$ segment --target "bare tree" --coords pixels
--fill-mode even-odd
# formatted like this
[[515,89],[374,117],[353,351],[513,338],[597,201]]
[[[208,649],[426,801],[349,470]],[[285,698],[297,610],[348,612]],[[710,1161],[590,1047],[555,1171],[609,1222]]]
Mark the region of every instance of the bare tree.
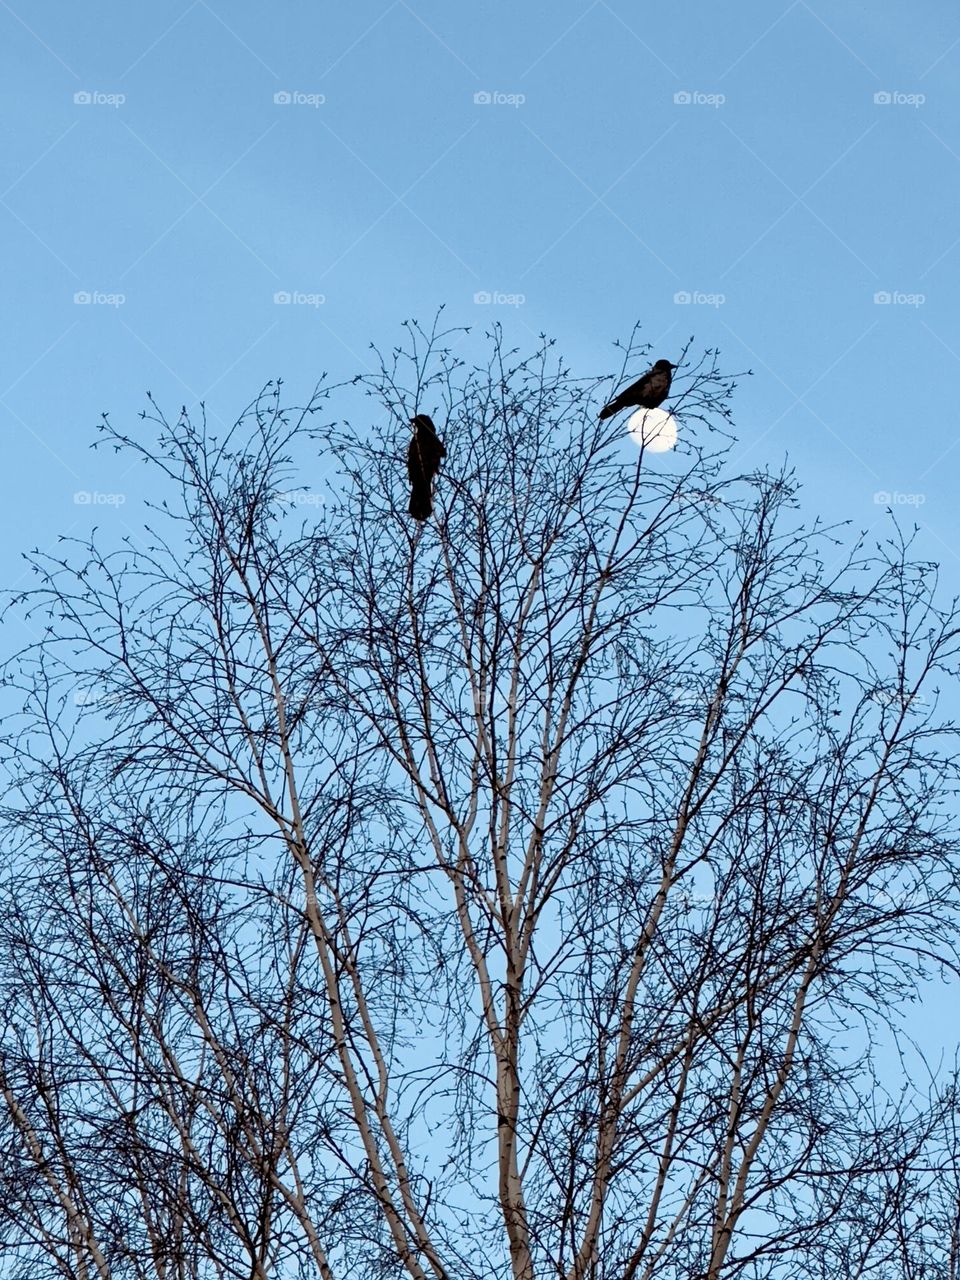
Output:
[[[547,343],[524,359],[491,334],[488,361],[469,368],[457,354],[464,335],[408,325],[406,341],[354,385],[376,405],[377,426],[345,429],[328,415],[350,388],[322,386],[303,409],[285,410],[280,386],[268,386],[224,437],[152,407],[139,434],[103,426],[104,440],[147,460],[167,492],[143,538],[109,550],[94,541],[33,561],[41,582],[18,603],[46,632],[7,671],[22,703],[7,719],[8,792],[0,917],[1,1267],[5,1275],[156,1278],[276,1276],[642,1280],[652,1277],[957,1277],[956,1072],[935,1072],[923,1089],[894,1051],[911,1052],[902,1013],[927,982],[955,976],[957,960],[956,728],[938,713],[936,682],[957,672],[957,616],[895,525],[880,547],[801,519],[790,473],[732,474],[726,432],[735,385],[711,353],[682,356],[670,404],[683,426],[683,450],[654,459],[596,413],[612,383],[574,379]],[[425,411],[439,424],[448,451],[428,523],[410,521],[404,461],[411,417]],[[319,459],[326,477],[309,520],[291,517],[292,480]],[[648,355],[630,341],[620,378]]]

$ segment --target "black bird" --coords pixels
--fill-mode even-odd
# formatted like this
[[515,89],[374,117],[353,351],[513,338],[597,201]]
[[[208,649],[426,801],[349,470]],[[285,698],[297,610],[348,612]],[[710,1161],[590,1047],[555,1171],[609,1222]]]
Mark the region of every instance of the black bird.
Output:
[[628,407],[654,408],[660,405],[669,393],[671,382],[672,370],[678,366],[662,359],[656,362],[651,369],[612,400],[601,411],[598,417],[602,420]]
[[407,451],[407,468],[411,491],[409,510],[411,516],[420,521],[426,520],[432,513],[432,482],[440,467],[440,461],[446,454],[445,447],[438,437],[432,419],[427,414],[418,414],[410,421],[415,431]]

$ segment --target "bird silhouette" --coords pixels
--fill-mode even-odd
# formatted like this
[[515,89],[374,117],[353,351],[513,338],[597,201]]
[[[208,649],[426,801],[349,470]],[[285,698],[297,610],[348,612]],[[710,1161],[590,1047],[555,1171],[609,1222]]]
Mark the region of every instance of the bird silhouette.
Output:
[[672,370],[678,366],[662,359],[656,362],[651,369],[638,380],[626,388],[601,410],[599,417],[601,421],[627,407],[653,408],[660,405],[669,393],[671,382]]
[[445,447],[438,437],[432,419],[427,414],[417,414],[410,423],[415,430],[407,451],[407,469],[411,490],[409,512],[412,517],[420,521],[426,520],[432,514],[432,482],[440,467],[440,461],[446,454]]

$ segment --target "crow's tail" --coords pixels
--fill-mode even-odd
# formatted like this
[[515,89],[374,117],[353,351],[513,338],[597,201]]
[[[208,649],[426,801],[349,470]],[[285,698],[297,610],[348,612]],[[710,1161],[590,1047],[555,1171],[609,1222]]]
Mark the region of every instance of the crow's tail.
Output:
[[432,504],[430,487],[422,485],[413,485],[409,506],[409,513],[415,520],[424,521],[429,518],[432,512]]

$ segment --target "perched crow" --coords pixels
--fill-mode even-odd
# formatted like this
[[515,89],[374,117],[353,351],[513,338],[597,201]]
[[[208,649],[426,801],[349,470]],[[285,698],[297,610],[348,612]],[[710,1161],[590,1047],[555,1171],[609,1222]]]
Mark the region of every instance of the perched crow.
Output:
[[598,417],[602,420],[628,407],[654,408],[660,405],[669,393],[671,382],[672,370],[678,366],[662,359],[656,362],[651,369],[612,400],[601,411]]
[[411,421],[414,431],[407,453],[407,468],[411,491],[409,514],[420,522],[425,520],[432,514],[432,482],[440,467],[440,462],[446,453],[445,447],[438,437],[433,422],[428,415],[418,414]]

